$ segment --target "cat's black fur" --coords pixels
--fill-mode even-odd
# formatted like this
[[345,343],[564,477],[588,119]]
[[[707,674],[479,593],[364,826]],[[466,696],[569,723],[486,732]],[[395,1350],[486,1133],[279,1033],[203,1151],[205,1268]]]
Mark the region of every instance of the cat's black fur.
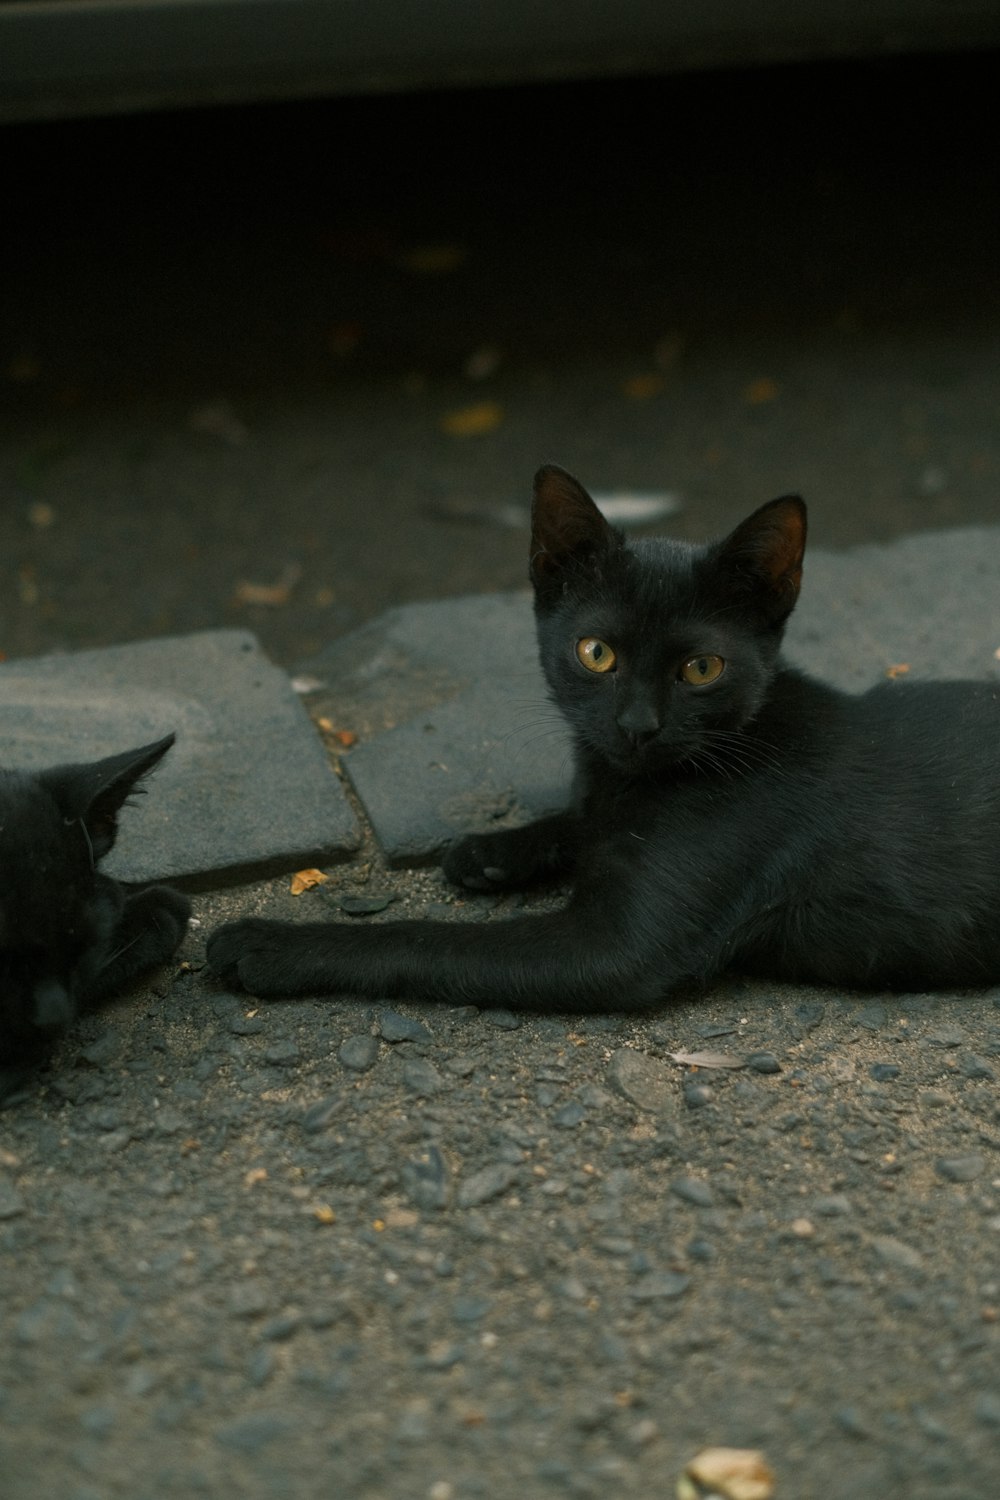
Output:
[[56,1039],[81,1010],[97,1004],[129,985],[140,973],[168,960],[182,940],[190,913],[189,899],[167,886],[154,886],[130,893],[96,867],[114,845],[119,811],[174,742],[171,734],[158,742],[92,763],[65,765],[38,772],[0,769],[0,1103],[19,1091],[30,1071],[46,1057]]
[[[794,496],[764,505],[721,542],[701,547],[658,539],[626,544],[569,474],[549,466],[536,477],[531,563],[540,654],[549,687],[573,734],[577,775],[573,811],[526,827],[461,840],[443,865],[450,879],[476,889],[514,888],[542,876],[574,872],[573,896],[560,912],[481,924],[402,921],[360,929],[352,924],[287,924],[249,919],[220,928],[209,942],[209,964],[220,976],[262,996],[337,992],[574,1011],[652,1006],[685,981],[704,983],[727,968],[776,979],[866,987],[974,986],[1000,979],[1000,688],[986,681],[919,685],[888,680],[862,696],[844,695],[787,667],[778,655],[784,625],[798,597],[805,540],[805,506]],[[608,665],[608,647],[616,654],[610,670],[593,671],[580,652]]]

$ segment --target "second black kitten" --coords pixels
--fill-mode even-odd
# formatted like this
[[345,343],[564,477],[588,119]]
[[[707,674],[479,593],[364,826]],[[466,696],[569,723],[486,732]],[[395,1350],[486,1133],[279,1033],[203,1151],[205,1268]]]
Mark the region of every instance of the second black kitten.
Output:
[[158,742],[92,763],[66,765],[38,772],[0,769],[0,1104],[14,1093],[80,1011],[122,990],[143,972],[169,960],[183,938],[190,913],[190,900],[170,887],[156,885],[131,893],[97,868],[116,840],[118,812],[175,741],[171,734]]

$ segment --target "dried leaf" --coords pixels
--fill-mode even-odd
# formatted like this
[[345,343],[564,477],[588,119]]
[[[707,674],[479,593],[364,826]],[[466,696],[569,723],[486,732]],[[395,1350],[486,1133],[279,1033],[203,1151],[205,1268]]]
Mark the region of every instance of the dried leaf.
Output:
[[348,729],[333,730],[333,736],[335,740],[345,748],[349,748],[357,742],[357,733]]
[[909,673],[911,666],[907,663],[897,663],[889,666],[886,670],[885,674],[887,678],[894,680]]
[[281,607],[289,602],[292,592],[301,575],[301,567],[294,563],[286,566],[276,582],[269,585],[240,580],[234,591],[234,600],[240,604],[270,607]]
[[680,1065],[712,1069],[739,1069],[746,1065],[744,1059],[734,1055],[721,1052],[707,1050],[691,1052],[682,1051],[668,1054],[671,1059]]
[[336,1215],[331,1206],[325,1204],[317,1206],[313,1209],[313,1216],[320,1224],[331,1225],[336,1222]]
[[453,436],[474,436],[486,434],[496,429],[504,420],[504,411],[498,402],[486,401],[450,411],[442,418],[440,425],[444,432]]
[[399,258],[399,265],[417,275],[438,275],[453,272],[463,264],[467,256],[467,249],[462,245],[444,243],[416,246],[403,253]]
[[299,871],[292,878],[290,886],[290,893],[294,896],[299,896],[304,892],[328,881],[330,877],[319,869],[312,868]]
[[267,1168],[259,1167],[248,1170],[244,1175],[244,1185],[249,1188],[254,1186],[266,1180],[268,1176]]
[[361,341],[363,332],[362,325],[357,322],[346,322],[332,326],[329,331],[327,341],[330,352],[338,358],[345,358],[353,353]]
[[763,405],[774,401],[780,393],[780,387],[776,381],[769,377],[760,377],[749,384],[743,391],[744,399],[751,406]]
[[220,399],[195,408],[189,415],[188,424],[191,429],[219,439],[233,446],[243,446],[249,435],[249,430],[228,400]]
[[664,384],[663,376],[655,373],[645,373],[630,378],[623,384],[623,393],[628,399],[641,401],[649,399],[662,391]]
[[495,346],[485,345],[474,351],[466,360],[463,369],[467,378],[477,381],[489,378],[495,373],[501,362],[502,356],[499,350]]
[[702,1450],[685,1468],[685,1476],[701,1485],[704,1491],[723,1500],[769,1500],[774,1491],[774,1474],[760,1451],[719,1447]]

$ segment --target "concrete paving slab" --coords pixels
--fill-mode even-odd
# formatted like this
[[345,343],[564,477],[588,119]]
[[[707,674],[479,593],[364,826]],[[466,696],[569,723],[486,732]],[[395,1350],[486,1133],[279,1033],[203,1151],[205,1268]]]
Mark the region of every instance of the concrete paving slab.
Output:
[[[338,723],[361,729],[363,741],[344,758],[349,777],[389,862],[396,866],[436,862],[447,843],[469,829],[510,826],[559,808],[569,792],[569,738],[548,701],[536,654],[529,592],[467,597],[392,609],[363,629],[339,640],[308,666],[325,683],[319,698]],[[918,534],[887,545],[866,545],[835,553],[815,548],[808,553],[802,598],[787,632],[787,655],[795,664],[847,690],[863,690],[902,664],[912,679],[1000,675],[1000,527]]]
[[103,868],[127,882],[167,879],[203,889],[348,857],[359,841],[355,818],[313,726],[285,673],[270,663],[249,631],[221,630],[152,640],[108,649],[16,661],[0,665],[0,754],[5,765],[32,768],[94,758],[152,741],[173,729],[178,741],[147,784],[147,795],[123,813],[118,844]]

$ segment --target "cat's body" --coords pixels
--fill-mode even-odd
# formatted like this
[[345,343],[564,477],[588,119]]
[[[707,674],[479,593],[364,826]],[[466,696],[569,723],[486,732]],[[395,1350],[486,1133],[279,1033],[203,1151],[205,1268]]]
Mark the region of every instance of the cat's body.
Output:
[[122,990],[141,973],[169,959],[182,939],[190,912],[188,898],[168,887],[154,886],[130,893],[96,867],[115,842],[119,810],[174,742],[172,734],[159,742],[96,762],[61,766],[38,772],[0,769],[0,1103],[13,1094],[77,1014]]
[[704,548],[657,540],[627,546],[572,478],[550,466],[537,477],[531,554],[540,654],[551,692],[573,734],[577,770],[573,810],[525,828],[464,839],[445,858],[448,877],[471,888],[497,890],[572,871],[574,890],[563,911],[488,923],[392,922],[370,927],[242,921],[218,930],[208,945],[211,967],[256,994],[347,993],[566,1010],[625,1009],[654,1004],[684,982],[705,983],[728,967],[765,977],[857,987],[921,988],[985,984],[1000,979],[1000,689],[990,683],[884,684],[857,698],[840,693],[783,665],[777,655],[785,621],[797,599],[805,539],[805,506],[792,496],[762,507],[722,542]]

